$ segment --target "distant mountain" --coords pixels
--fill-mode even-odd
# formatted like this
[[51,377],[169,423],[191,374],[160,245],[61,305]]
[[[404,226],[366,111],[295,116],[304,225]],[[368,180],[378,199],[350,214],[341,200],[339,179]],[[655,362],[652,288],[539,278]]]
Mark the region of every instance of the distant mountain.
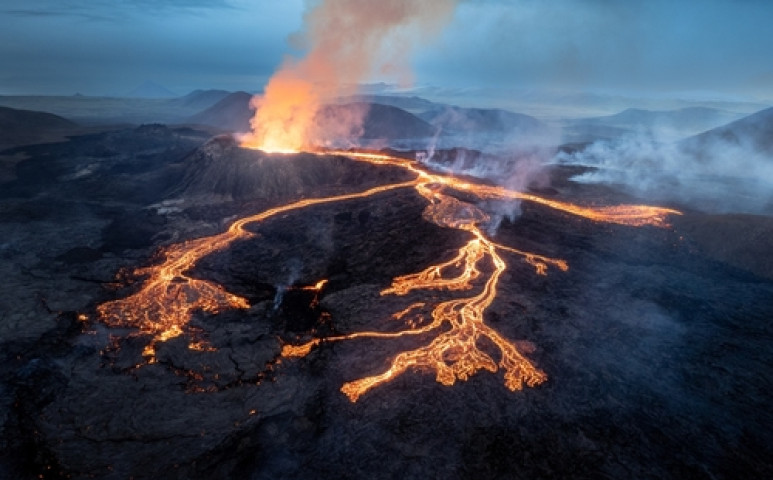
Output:
[[599,140],[611,140],[632,132],[631,130],[619,127],[596,124],[574,124],[572,125],[564,126],[563,132],[564,138],[564,142],[587,143]]
[[125,96],[129,98],[147,98],[160,99],[177,97],[177,94],[154,82],[146,80],[137,87],[127,93]]
[[528,115],[497,109],[466,108],[451,106],[446,106],[430,110],[419,114],[420,118],[443,130],[443,133],[458,133],[527,134],[542,133],[548,129],[547,125],[535,118]]
[[354,102],[350,103],[324,106],[317,114],[315,120],[319,126],[323,128],[327,125],[344,123],[350,118],[358,116],[358,112],[365,112],[362,123],[362,135],[358,138],[369,139],[410,139],[430,137],[435,134],[436,128],[418,117],[400,108],[394,106],[363,102]]
[[195,90],[184,96],[175,99],[175,102],[179,104],[182,107],[196,111],[200,111],[210,107],[229,95],[231,92],[223,90],[210,89],[208,90]]
[[415,96],[381,95],[355,95],[341,98],[341,103],[368,103],[392,106],[405,110],[412,113],[418,113],[433,109],[441,108],[440,104]]
[[59,136],[78,127],[76,123],[59,116],[45,112],[15,109],[6,107],[0,107],[0,148],[35,143]]
[[669,128],[675,130],[687,132],[698,132],[719,126],[737,119],[742,115],[709,107],[689,107],[675,110],[658,111],[634,108],[630,108],[613,115],[573,120],[568,123],[575,125],[589,125],[604,126],[635,130],[658,128]]
[[766,154],[773,155],[773,106],[745,117],[723,126],[712,129],[681,142],[681,147],[699,153],[709,150],[718,143],[737,146],[747,149],[753,149],[758,152]]
[[253,95],[242,91],[238,91],[227,95],[208,108],[188,118],[186,122],[197,124],[207,125],[233,132],[246,132],[250,130],[250,120],[253,116],[254,112],[249,105]]

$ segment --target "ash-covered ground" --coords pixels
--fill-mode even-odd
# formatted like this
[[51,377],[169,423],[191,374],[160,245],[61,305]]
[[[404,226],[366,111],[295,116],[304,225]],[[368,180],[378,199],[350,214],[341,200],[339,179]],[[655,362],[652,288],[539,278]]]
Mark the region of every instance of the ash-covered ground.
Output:
[[[75,137],[68,141],[3,151],[0,194],[0,252],[4,294],[0,300],[0,426],[0,476],[10,478],[701,478],[771,478],[773,474],[773,378],[773,278],[768,251],[753,257],[756,241],[773,231],[768,216],[707,215],[688,209],[667,229],[599,224],[525,202],[514,220],[503,220],[493,237],[497,243],[567,260],[570,269],[539,276],[520,257],[504,255],[509,265],[485,320],[508,339],[536,347],[528,356],[549,376],[547,383],[512,393],[504,387],[502,373],[477,372],[469,381],[443,387],[430,372],[411,371],[351,402],[339,391],[342,383],[384,371],[393,356],[432,338],[360,339],[322,345],[302,359],[279,359],[282,343],[335,334],[400,329],[390,314],[439,293],[422,291],[403,297],[379,295],[395,276],[412,273],[453,256],[468,235],[421,219],[426,203],[413,189],[394,190],[369,198],[311,207],[249,226],[257,235],[202,260],[192,275],[217,282],[228,291],[247,298],[251,308],[212,315],[197,313],[186,335],[157,345],[157,364],[143,365],[142,351],[151,338],[100,324],[95,306],[134,293],[142,282],[128,272],[159,261],[153,254],[162,246],[223,231],[234,219],[301,198],[344,193],[412,177],[400,169],[362,164],[339,156],[270,156],[238,148],[232,140],[193,129],[154,125]],[[581,167],[555,166],[538,193],[552,199],[600,205],[633,201],[610,187],[568,181]],[[186,342],[193,336],[206,339],[215,351],[190,351]],[[309,286],[326,277],[330,281],[318,295],[292,287]]]

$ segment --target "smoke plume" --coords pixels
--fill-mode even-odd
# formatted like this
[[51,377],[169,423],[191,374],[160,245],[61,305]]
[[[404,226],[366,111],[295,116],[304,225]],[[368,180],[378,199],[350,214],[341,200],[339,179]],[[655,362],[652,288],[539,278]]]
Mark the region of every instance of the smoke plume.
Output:
[[731,135],[714,135],[698,141],[693,139],[677,142],[664,141],[650,132],[641,132],[610,141],[597,141],[581,151],[570,154],[562,153],[556,157],[559,163],[588,166],[594,169],[572,178],[576,181],[609,184],[622,187],[636,196],[651,202],[683,204],[700,211],[715,213],[736,213],[769,214],[773,209],[773,151]]
[[456,0],[417,1],[413,0],[380,0],[376,2],[364,2],[360,0],[324,0],[312,3],[304,18],[305,30],[301,40],[309,50],[304,59],[287,58],[265,87],[265,94],[253,98],[252,106],[257,110],[251,124],[253,131],[242,140],[245,146],[271,151],[295,151],[322,144],[340,135],[357,137],[366,111],[358,111],[346,118],[344,124],[336,122],[334,126],[318,125],[315,118],[321,107],[339,97],[356,93],[357,85],[375,76],[387,76],[407,85],[410,81],[409,53],[415,45],[439,33],[440,29],[452,16]]

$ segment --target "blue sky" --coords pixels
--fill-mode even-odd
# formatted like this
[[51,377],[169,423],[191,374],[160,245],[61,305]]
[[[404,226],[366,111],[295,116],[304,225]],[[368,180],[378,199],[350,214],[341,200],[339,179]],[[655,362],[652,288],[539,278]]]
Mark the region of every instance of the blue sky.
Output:
[[[458,89],[550,89],[652,95],[711,96],[773,102],[773,34],[769,25],[773,19],[773,2],[762,0],[512,0],[469,0],[460,2],[453,21],[433,44],[421,47],[413,60],[417,85]],[[303,0],[0,0],[0,94],[121,94],[150,79],[182,95],[196,88],[259,91],[286,54],[301,54],[290,49],[288,37],[302,27]]]

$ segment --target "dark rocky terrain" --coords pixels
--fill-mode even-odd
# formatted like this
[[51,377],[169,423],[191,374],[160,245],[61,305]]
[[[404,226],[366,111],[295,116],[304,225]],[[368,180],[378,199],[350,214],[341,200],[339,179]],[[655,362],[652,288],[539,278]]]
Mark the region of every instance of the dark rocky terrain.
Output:
[[[134,267],[156,263],[157,247],[223,231],[232,220],[296,199],[350,192],[411,177],[397,168],[372,166],[333,156],[270,156],[238,148],[233,141],[195,129],[149,125],[75,137],[66,142],[18,147],[2,155],[22,155],[0,187],[0,253],[5,295],[0,300],[0,478],[661,478],[770,478],[773,474],[773,415],[769,408],[773,395],[773,278],[746,257],[762,237],[771,238],[769,218],[749,216],[715,242],[715,232],[729,220],[686,210],[670,230],[598,224],[525,202],[518,219],[503,222],[493,237],[500,244],[566,259],[570,270],[539,276],[518,257],[509,255],[497,298],[485,315],[487,323],[511,340],[528,341],[537,348],[529,357],[550,376],[546,384],[512,393],[503,386],[501,373],[482,372],[450,388],[436,383],[431,373],[410,372],[350,403],[339,389],[344,382],[382,371],[392,356],[429,338],[365,339],[323,345],[304,358],[277,360],[283,342],[329,334],[394,328],[390,315],[426,295],[379,296],[394,276],[414,272],[452,256],[468,236],[422,220],[426,202],[411,189],[292,212],[249,227],[258,235],[204,259],[193,271],[194,277],[212,280],[249,300],[250,308],[211,315],[196,313],[192,325],[217,351],[194,351],[185,347],[193,331],[157,346],[157,364],[139,366],[148,337],[100,324],[94,314],[97,304],[135,292],[141,279],[128,274]],[[631,199],[614,188],[568,181],[580,166],[549,169],[551,184],[538,192],[551,198],[587,204],[622,203]],[[286,287],[311,285],[321,278],[330,279],[315,306],[310,293]],[[771,251],[757,250],[768,266]],[[453,152],[439,159],[453,163]]]

